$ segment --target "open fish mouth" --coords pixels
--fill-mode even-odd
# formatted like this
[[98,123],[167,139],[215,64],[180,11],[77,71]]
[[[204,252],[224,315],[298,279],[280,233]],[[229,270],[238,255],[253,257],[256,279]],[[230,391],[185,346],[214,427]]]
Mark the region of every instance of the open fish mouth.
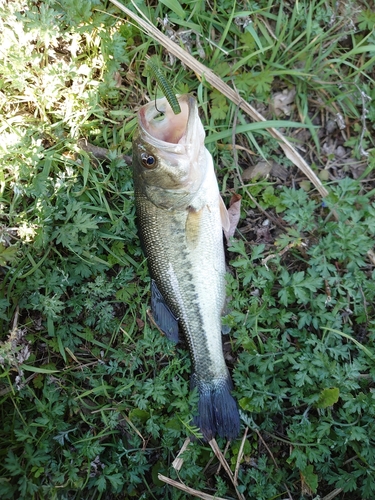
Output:
[[143,139],[155,146],[160,147],[160,143],[167,143],[171,145],[192,145],[197,136],[197,123],[199,119],[197,105],[193,96],[189,94],[185,94],[177,97],[181,110],[180,114],[175,114],[172,109],[166,98],[161,98],[151,102],[141,108],[138,114],[140,133]]
[[[181,110],[180,114],[175,114],[166,98],[157,99],[141,107],[138,113],[138,121],[139,125],[138,134],[135,140],[138,145],[135,152],[141,155],[140,161],[151,163],[145,167],[152,167],[141,170],[141,175],[149,186],[158,186],[165,189],[180,189],[183,193],[176,196],[182,196],[182,204],[193,193],[197,191],[202,183],[205,175],[206,150],[204,146],[205,133],[198,112],[198,108],[195,98],[189,94],[177,96]],[[176,208],[179,202],[176,200],[170,203],[170,207]],[[155,188],[148,187],[148,193],[152,196],[150,190]]]

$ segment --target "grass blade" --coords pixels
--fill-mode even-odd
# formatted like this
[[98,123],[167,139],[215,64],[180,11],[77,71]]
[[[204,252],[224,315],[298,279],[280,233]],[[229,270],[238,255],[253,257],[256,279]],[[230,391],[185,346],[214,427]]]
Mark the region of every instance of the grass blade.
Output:
[[[223,94],[246,113],[253,119],[258,122],[266,121],[264,117],[254,108],[247,102],[243,100],[239,93],[230,87],[212,71],[208,67],[201,63],[180,46],[173,42],[165,35],[148,21],[144,20],[129,9],[116,0],[109,0],[116,6],[126,14],[136,21],[145,31],[150,36],[160,43],[170,52],[209,83]],[[304,173],[317,189],[322,197],[326,197],[328,193],[327,189],[323,186],[319,178],[298,152],[280,132],[274,128],[267,128],[268,132],[278,141],[286,156],[290,160]]]

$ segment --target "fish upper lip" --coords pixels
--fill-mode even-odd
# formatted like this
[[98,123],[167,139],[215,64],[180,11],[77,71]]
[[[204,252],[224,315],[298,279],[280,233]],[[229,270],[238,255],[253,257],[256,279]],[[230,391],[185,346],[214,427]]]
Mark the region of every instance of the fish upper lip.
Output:
[[183,144],[193,144],[194,139],[196,134],[196,128],[194,125],[196,120],[198,116],[197,105],[195,98],[190,94],[186,94],[187,101],[189,112],[187,123],[184,134],[180,140],[185,137],[186,138]]

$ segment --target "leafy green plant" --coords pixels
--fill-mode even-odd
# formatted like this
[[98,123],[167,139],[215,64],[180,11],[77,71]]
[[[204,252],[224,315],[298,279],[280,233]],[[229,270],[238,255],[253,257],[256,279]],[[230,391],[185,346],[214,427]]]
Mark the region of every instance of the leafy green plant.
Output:
[[[237,332],[237,345],[242,348],[234,375],[236,386],[241,388],[240,407],[253,415],[254,422],[277,442],[288,443],[293,448],[288,460],[291,475],[295,466],[304,475],[314,473],[309,485],[314,492],[324,479],[346,491],[360,491],[364,497],[370,497],[375,485],[368,477],[366,466],[373,467],[374,457],[371,452],[364,457],[357,447],[371,425],[371,418],[360,404],[347,415],[348,401],[372,399],[371,387],[373,350],[373,332],[368,320],[371,315],[374,292],[372,274],[364,271],[366,252],[372,248],[373,228],[368,226],[374,206],[366,197],[359,194],[359,183],[345,178],[335,187],[327,201],[324,217],[314,217],[317,208],[316,203],[309,202],[305,191],[294,192],[284,188],[282,199],[287,208],[282,216],[314,241],[307,250],[310,259],[300,257],[300,270],[294,268],[292,274],[282,267],[282,262],[270,261],[268,270],[260,262],[259,247],[255,247],[254,254],[249,256],[243,246],[233,245],[230,250],[241,255],[232,264],[236,270],[236,280],[232,281],[231,294],[237,286],[249,298],[240,303],[234,302],[236,314],[231,314],[231,325]],[[368,338],[366,348],[356,339],[361,325],[367,332]],[[345,465],[349,458],[356,464],[349,468]],[[341,474],[346,478],[337,483],[335,479]],[[238,308],[246,305],[243,314],[238,314]],[[351,471],[355,471],[349,483],[347,478]],[[332,216],[334,209],[338,215],[337,221]],[[332,464],[328,472],[327,465],[328,457]],[[364,440],[370,445],[368,436]]]
[[[295,142],[326,183],[331,194],[323,201],[304,183],[278,145],[259,124],[252,124],[234,105],[171,58],[108,3],[100,0],[16,1],[1,4],[0,109],[1,130],[0,153],[0,419],[0,497],[6,499],[55,499],[188,498],[187,494],[160,481],[159,473],[213,495],[234,498],[235,491],[209,446],[196,439],[183,453],[184,464],[178,474],[171,466],[186,438],[196,434],[192,412],[198,395],[190,390],[190,361],[184,344],[174,346],[148,324],[149,278],[137,237],[129,156],[137,108],[156,95],[155,82],[145,70],[146,55],[158,54],[174,92],[196,92],[223,195],[227,200],[234,189],[242,195],[241,221],[228,249],[230,265],[226,281],[230,303],[223,321],[232,331],[224,342],[247,439],[231,442],[224,457],[238,476],[238,492],[251,499],[324,497],[338,491],[341,498],[370,499],[374,497],[374,327],[375,278],[373,249],[375,209],[371,177],[374,166],[374,38],[371,6],[360,8],[355,1],[338,5],[334,2],[228,2],[136,2],[137,7],[166,33],[212,69]],[[283,181],[274,175],[243,184],[242,171],[263,156],[284,168]],[[287,116],[275,116],[274,95],[292,87],[297,91]],[[107,152],[96,159],[82,146],[82,139]],[[338,156],[332,144],[344,148],[345,157]]]

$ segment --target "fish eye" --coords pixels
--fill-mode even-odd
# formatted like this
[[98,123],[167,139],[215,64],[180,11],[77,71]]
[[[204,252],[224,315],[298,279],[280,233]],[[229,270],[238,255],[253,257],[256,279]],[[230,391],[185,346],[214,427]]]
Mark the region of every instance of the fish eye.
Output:
[[142,153],[141,156],[141,160],[144,167],[148,169],[152,169],[156,167],[156,160],[153,155],[149,155],[146,153]]

